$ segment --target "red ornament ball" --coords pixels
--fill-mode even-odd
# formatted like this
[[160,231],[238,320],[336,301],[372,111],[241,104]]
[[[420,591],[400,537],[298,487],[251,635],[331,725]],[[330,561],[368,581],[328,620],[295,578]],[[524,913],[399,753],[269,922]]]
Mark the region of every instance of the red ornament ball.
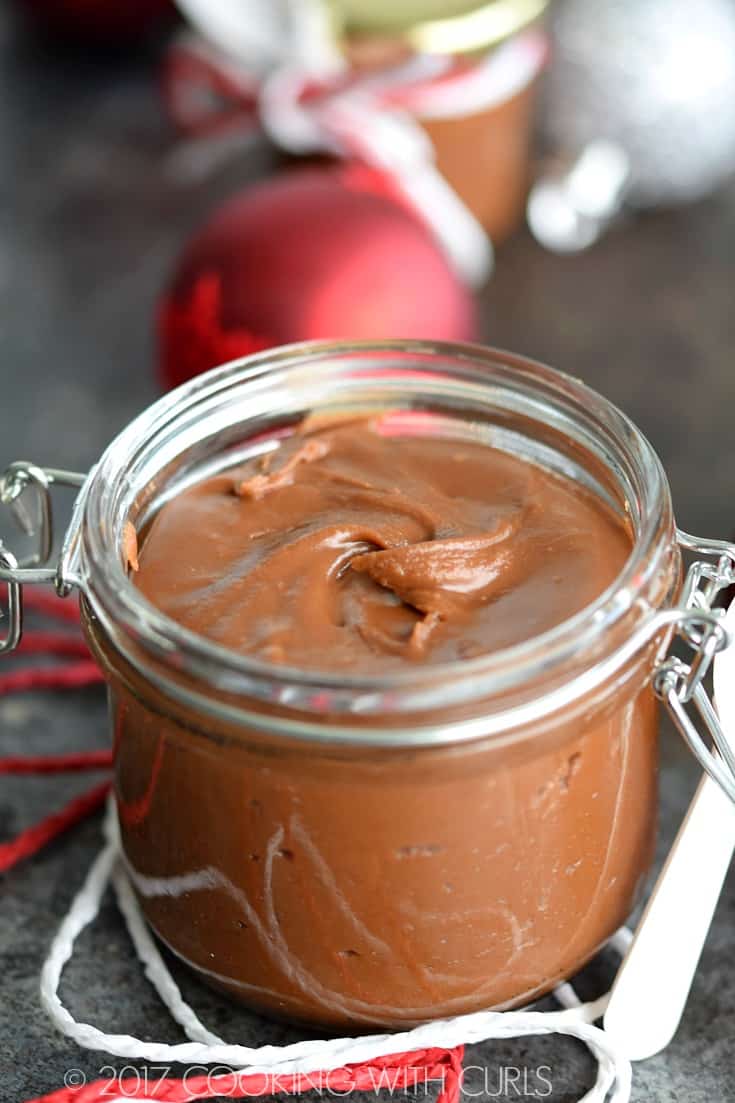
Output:
[[344,169],[301,168],[251,188],[222,206],[185,249],[159,311],[160,372],[164,386],[171,387],[219,364],[270,347],[308,339],[371,339],[412,338],[471,341],[475,336],[475,300],[450,266],[426,225],[400,200],[384,177],[358,166]]

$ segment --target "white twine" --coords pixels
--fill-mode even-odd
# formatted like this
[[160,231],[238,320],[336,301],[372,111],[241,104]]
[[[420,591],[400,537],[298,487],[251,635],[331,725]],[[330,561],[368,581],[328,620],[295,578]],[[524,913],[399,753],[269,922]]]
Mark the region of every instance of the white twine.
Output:
[[[543,1012],[530,1010],[474,1013],[436,1021],[399,1033],[302,1041],[283,1046],[250,1047],[226,1042],[208,1030],[185,1000],[164,962],[145,922],[122,863],[115,809],[111,799],[105,823],[106,843],[93,863],[53,941],[41,973],[40,992],[42,1005],[57,1029],[84,1048],[132,1060],[143,1060],[151,1063],[224,1064],[246,1075],[307,1074],[419,1049],[446,1048],[494,1040],[541,1035],[564,1035],[583,1042],[599,1063],[595,1085],[579,1100],[585,1103],[628,1103],[631,1087],[631,1067],[627,1058],[604,1031],[593,1024],[604,1012],[608,997],[582,1004],[570,984],[559,985],[554,994],[564,1010]],[[57,994],[63,969],[72,957],[77,936],[97,917],[104,893],[111,881],[132,941],[147,977],[176,1022],[191,1041],[177,1044],[149,1043],[128,1034],[107,1034],[92,1025],[76,1021]],[[611,945],[622,954],[632,936],[623,930],[611,940]]]

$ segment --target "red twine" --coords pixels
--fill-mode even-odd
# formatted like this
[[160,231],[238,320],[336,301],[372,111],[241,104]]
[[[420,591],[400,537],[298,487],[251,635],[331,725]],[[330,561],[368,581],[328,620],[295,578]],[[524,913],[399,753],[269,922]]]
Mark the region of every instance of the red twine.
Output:
[[[91,657],[85,641],[79,634],[37,631],[24,633],[17,653],[21,655],[43,655],[73,660],[49,667],[29,667],[0,673],[0,697],[32,690],[57,690],[76,689],[102,682],[102,674]],[[6,872],[23,860],[35,854],[58,836],[88,816],[102,805],[109,789],[109,781],[104,781],[72,800],[59,811],[51,814],[10,840],[0,844],[0,873]],[[10,756],[0,759],[0,775],[29,775],[109,769],[113,760],[110,751],[91,751],[49,756]],[[24,594],[25,608],[79,626],[78,608],[47,592],[26,587]]]
[[52,690],[75,689],[100,683],[103,679],[99,669],[93,661],[90,659],[55,668],[42,668],[18,670],[0,675],[0,696],[37,689]]
[[45,631],[25,631],[15,654],[37,654],[52,655],[62,657],[89,658],[89,650],[84,640],[77,635]]
[[102,770],[109,769],[112,765],[112,752],[105,750],[78,752],[57,755],[39,756],[9,756],[0,760],[0,774],[37,774],[74,772],[98,769]]
[[104,781],[78,797],[73,799],[60,811],[50,815],[9,841],[0,845],[0,872],[5,872],[26,858],[36,853],[59,835],[88,816],[103,804],[109,790],[110,782]]

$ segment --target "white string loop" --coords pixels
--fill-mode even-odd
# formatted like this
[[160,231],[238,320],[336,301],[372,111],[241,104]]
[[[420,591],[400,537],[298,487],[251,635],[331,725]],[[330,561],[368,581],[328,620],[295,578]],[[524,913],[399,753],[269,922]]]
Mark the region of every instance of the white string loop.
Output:
[[[401,1033],[302,1041],[283,1046],[251,1047],[227,1043],[208,1030],[183,998],[146,925],[121,860],[114,803],[108,805],[105,845],[93,863],[59,928],[42,969],[40,991],[42,1005],[57,1029],[82,1047],[131,1060],[143,1060],[151,1063],[222,1064],[248,1075],[307,1074],[419,1049],[447,1048],[487,1041],[539,1035],[563,1035],[584,1042],[599,1064],[595,1085],[579,1100],[584,1103],[628,1103],[631,1087],[631,1063],[603,1030],[592,1024],[603,1014],[608,996],[582,1004],[570,984],[561,985],[554,994],[564,1009],[545,1012],[528,1010],[497,1012],[480,1012],[435,1021]],[[57,994],[63,970],[73,955],[76,938],[98,915],[104,893],[111,882],[135,949],[148,978],[172,1016],[190,1040],[186,1043],[170,1044],[147,1042],[129,1035],[105,1033],[92,1025],[76,1021]],[[611,942],[620,951],[628,935],[619,934]]]

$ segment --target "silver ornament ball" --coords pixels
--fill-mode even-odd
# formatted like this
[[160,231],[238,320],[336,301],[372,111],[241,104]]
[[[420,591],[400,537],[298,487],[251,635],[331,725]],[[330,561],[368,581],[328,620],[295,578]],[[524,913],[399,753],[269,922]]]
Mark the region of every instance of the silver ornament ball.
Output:
[[637,207],[693,201],[716,189],[735,169],[735,0],[559,0],[552,22],[554,52],[543,99],[542,126],[544,140],[556,153],[572,156],[599,139],[619,144],[628,156],[630,172],[625,199]]

